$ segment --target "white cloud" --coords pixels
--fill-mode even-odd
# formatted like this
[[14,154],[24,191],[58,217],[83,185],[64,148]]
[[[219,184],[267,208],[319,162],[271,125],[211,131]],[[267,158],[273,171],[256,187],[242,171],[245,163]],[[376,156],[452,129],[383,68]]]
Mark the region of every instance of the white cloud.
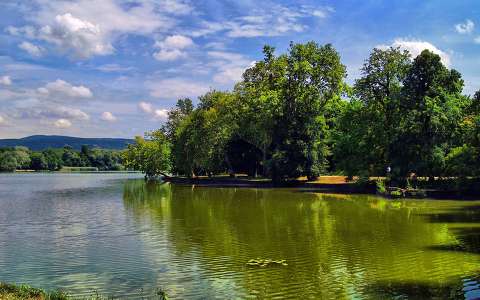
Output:
[[460,34],[467,34],[471,33],[474,29],[475,25],[474,22],[468,19],[463,23],[460,23],[455,25],[455,30]]
[[7,124],[6,120],[5,119],[5,118],[0,115],[0,126],[3,126]]
[[110,42],[106,33],[101,30],[99,25],[95,24],[89,22],[75,17],[69,13],[55,16],[55,24],[43,26],[40,30],[40,38],[56,45],[63,51],[73,51],[75,56],[79,58],[88,58],[95,55],[105,55],[113,53],[113,47]]
[[188,32],[189,35],[195,37],[199,37],[208,35],[221,31],[227,30],[228,26],[225,24],[213,22],[205,21],[201,21],[199,24],[199,28],[197,28]]
[[151,103],[141,101],[138,105],[141,111],[151,116],[155,119],[160,120],[166,120],[168,117],[168,110],[166,109],[155,109]]
[[187,56],[186,52],[182,50],[194,45],[194,42],[188,37],[181,35],[173,35],[169,36],[162,41],[157,41],[154,46],[160,50],[153,54],[154,58],[160,61],[170,61],[178,59]]
[[169,13],[176,15],[182,15],[187,14],[191,12],[193,8],[185,1],[167,0],[162,0],[164,1],[159,1],[160,9]]
[[474,40],[474,41],[476,44],[480,44],[480,36],[477,36]]
[[30,39],[32,39],[36,37],[36,29],[32,26],[26,26],[20,27],[8,26],[5,28],[5,32],[9,33],[10,35],[19,36],[24,36]]
[[[59,119],[73,119],[83,121],[87,121],[91,118],[88,114],[77,108],[62,106],[54,105],[56,104],[37,102],[33,101],[33,105],[23,105],[21,102],[19,107],[20,111],[16,114],[20,117],[26,118]],[[32,103],[32,101],[27,101],[28,102],[25,104]]]
[[74,98],[91,98],[93,95],[90,89],[82,85],[78,86],[74,86],[67,82],[63,80],[57,79],[56,81],[47,83],[44,87],[38,88],[37,91],[42,95],[57,95],[66,96]]
[[40,47],[27,41],[25,41],[20,44],[17,46],[21,49],[25,51],[31,55],[31,56],[38,57],[42,56],[43,52],[43,49]]
[[67,128],[71,127],[72,123],[69,120],[65,119],[60,119],[56,120],[53,124],[55,127],[60,128]]
[[158,119],[165,120],[168,118],[168,112],[170,112],[166,109],[156,109],[154,112],[154,117]]
[[249,38],[253,37],[270,36],[280,36],[288,33],[303,32],[307,27],[302,19],[314,17],[322,19],[328,17],[334,10],[329,7],[318,7],[302,6],[298,8],[293,8],[280,5],[272,5],[265,9],[259,9],[255,10],[250,14],[235,18],[221,23],[209,22],[203,22],[202,27],[189,33],[193,36],[200,36],[210,34],[221,31],[226,31],[227,36],[235,38],[245,37]]
[[210,63],[215,69],[215,74],[213,78],[214,81],[221,84],[225,84],[235,82],[241,79],[241,77],[246,68],[252,65],[253,62],[241,54],[229,52],[217,51],[209,51],[207,55],[215,60]]
[[192,40],[188,37],[181,35],[174,35],[166,37],[165,40],[160,42],[156,41],[156,46],[160,48],[175,49],[183,49],[193,45],[194,44]]
[[10,76],[0,76],[0,85],[4,85],[8,86],[12,84],[12,82]]
[[412,39],[405,39],[399,38],[394,40],[394,42],[390,45],[380,45],[376,47],[380,49],[384,49],[389,47],[393,47],[395,48],[399,47],[400,49],[409,51],[412,57],[416,57],[425,49],[430,51],[440,56],[442,62],[445,66],[449,67],[451,63],[450,55],[447,53],[439,49],[431,43],[425,41]]
[[150,81],[145,84],[150,91],[150,95],[157,98],[166,99],[176,99],[184,97],[195,97],[205,93],[210,89],[206,85],[196,82],[179,78],[173,78],[171,79],[166,79],[158,81]]
[[153,54],[153,56],[156,60],[163,61],[171,61],[176,60],[180,58],[186,57],[186,53],[182,51],[177,49],[169,50],[161,49]]
[[64,117],[69,118],[86,121],[90,119],[89,115],[81,110],[76,108],[72,108],[63,106],[58,107],[56,105],[55,107],[51,107],[44,111],[45,115],[55,117],[55,116],[60,117]]
[[33,39],[40,39],[57,46],[61,51],[77,58],[84,59],[99,55],[108,55],[115,51],[113,44],[119,38],[126,34],[149,35],[158,31],[165,32],[174,27],[177,22],[173,16],[186,14],[192,11],[190,4],[182,0],[134,0],[130,1],[110,0],[95,1],[91,0],[78,0],[74,1],[66,0],[49,1],[45,0],[34,0],[36,5],[32,5],[29,14],[29,20],[33,21],[37,26],[13,27],[7,27],[5,31],[13,35],[23,36]]
[[95,68],[103,72],[125,72],[130,71],[134,69],[133,67],[127,67],[116,64],[104,64],[106,65],[102,65]]
[[153,107],[151,103],[146,102],[142,101],[143,102],[139,102],[138,106],[140,110],[144,112],[145,113],[152,113],[153,111]]
[[325,10],[317,10],[319,9],[312,11],[312,15],[319,18],[325,18],[329,15],[328,14]]
[[111,112],[105,111],[107,112],[103,112],[101,116],[101,119],[108,122],[113,122],[117,120],[117,119]]

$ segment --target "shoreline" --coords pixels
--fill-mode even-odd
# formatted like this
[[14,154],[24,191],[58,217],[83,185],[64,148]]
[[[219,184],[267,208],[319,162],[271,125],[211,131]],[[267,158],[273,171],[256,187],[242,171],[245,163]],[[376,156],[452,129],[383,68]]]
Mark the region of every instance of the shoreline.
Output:
[[[179,177],[165,177],[161,181],[182,185],[193,185],[203,187],[228,188],[295,188],[303,191],[321,193],[348,194],[361,194],[376,195],[384,198],[391,199],[393,198],[377,193],[375,181],[371,180],[363,186],[359,185],[352,181],[348,182],[334,179],[332,183],[322,181],[327,178],[345,178],[342,176],[320,176],[319,180],[310,182],[306,180],[293,180],[278,184],[273,183],[270,179],[261,178],[255,179],[246,176],[234,177],[224,177],[214,177],[210,178],[206,177],[193,178]],[[480,200],[480,195],[474,191],[447,190],[433,189],[423,189],[426,195],[425,197],[417,198],[398,198],[401,199],[426,199],[449,200]]]

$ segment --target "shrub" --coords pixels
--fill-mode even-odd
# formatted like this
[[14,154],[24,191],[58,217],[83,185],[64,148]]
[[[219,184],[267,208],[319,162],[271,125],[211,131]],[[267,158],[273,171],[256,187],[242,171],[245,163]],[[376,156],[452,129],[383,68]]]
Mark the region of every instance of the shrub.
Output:
[[385,181],[383,180],[376,180],[376,189],[377,193],[384,194],[386,193]]

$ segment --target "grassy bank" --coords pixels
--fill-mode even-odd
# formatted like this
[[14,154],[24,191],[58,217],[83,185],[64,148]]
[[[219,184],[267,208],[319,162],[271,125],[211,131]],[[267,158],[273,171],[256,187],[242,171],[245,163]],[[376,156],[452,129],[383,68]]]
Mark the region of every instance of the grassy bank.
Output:
[[59,291],[48,292],[44,290],[36,288],[31,287],[27,285],[17,285],[4,283],[0,283],[0,299],[5,300],[31,300],[64,300],[71,299],[65,292]]
[[[0,300],[96,300],[113,299],[115,298],[102,296],[97,293],[92,294],[91,296],[78,298],[70,296],[65,292],[60,290],[54,291],[46,291],[42,289],[36,288],[26,285],[19,285],[4,283],[0,282]],[[158,289],[155,295],[154,299],[163,300],[167,300],[168,298],[166,294],[162,289]]]

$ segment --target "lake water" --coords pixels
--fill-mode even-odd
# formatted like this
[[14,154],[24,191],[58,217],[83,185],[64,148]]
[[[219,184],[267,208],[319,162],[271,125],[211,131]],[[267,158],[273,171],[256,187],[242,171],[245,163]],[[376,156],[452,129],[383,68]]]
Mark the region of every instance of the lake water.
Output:
[[[480,201],[455,201],[421,200],[393,201],[365,195],[329,195],[289,189],[213,188],[152,183],[147,184],[135,174],[0,174],[0,281],[22,283],[49,289],[61,288],[76,296],[88,296],[95,291],[108,296],[127,298],[152,297],[158,288],[164,289],[171,299],[317,299],[440,298],[473,298],[480,297],[480,287],[477,281],[480,270]],[[285,259],[288,265],[246,266],[251,258],[272,259]]]

